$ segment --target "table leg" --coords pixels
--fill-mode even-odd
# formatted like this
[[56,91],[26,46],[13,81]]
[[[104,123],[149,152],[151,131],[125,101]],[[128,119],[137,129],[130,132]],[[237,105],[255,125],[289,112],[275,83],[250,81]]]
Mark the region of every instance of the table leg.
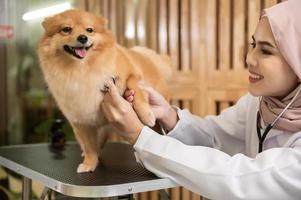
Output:
[[28,177],[23,177],[22,186],[22,200],[30,200],[32,199],[31,190],[31,179],[27,178]]
[[52,198],[49,198],[51,194],[51,189],[50,189],[46,187],[44,187],[44,189],[41,195],[40,200],[45,200],[47,196],[49,200],[50,199]]
[[160,199],[165,200],[170,200],[170,198],[167,192],[163,189],[161,189],[160,191],[159,189]]

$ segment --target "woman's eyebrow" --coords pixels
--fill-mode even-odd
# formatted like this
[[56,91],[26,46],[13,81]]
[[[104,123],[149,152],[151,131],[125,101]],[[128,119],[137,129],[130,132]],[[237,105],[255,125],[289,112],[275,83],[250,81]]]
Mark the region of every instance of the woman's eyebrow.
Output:
[[[267,41],[257,41],[257,43],[261,45],[266,45],[271,47],[274,48],[276,47],[269,42]],[[252,35],[252,39],[256,42],[254,35]]]

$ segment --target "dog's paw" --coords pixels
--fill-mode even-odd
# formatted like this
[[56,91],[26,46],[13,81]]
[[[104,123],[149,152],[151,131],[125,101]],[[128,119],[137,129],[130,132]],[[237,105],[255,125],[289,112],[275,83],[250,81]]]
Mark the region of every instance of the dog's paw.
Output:
[[142,122],[146,125],[150,127],[154,127],[156,122],[156,119],[154,114],[151,109],[150,109],[148,105],[142,106],[134,105],[134,108],[138,115],[138,116]]
[[153,113],[154,112],[149,111],[151,112],[148,112],[145,119],[142,119],[142,123],[143,121],[147,126],[152,127],[154,127],[156,122],[156,119]]
[[97,154],[82,154],[83,158],[84,156],[84,161],[78,166],[77,171],[79,173],[89,172],[93,172],[96,168],[98,164],[98,158]]
[[78,173],[93,172],[96,168],[97,164],[95,165],[89,165],[82,163],[78,166],[77,170],[77,174]]

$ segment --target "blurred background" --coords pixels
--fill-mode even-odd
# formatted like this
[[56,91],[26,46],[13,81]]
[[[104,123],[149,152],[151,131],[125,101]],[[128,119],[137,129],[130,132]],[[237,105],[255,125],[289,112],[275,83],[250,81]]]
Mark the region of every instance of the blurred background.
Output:
[[[51,127],[56,119],[64,119],[48,91],[40,70],[37,55],[37,45],[43,31],[41,24],[43,17],[38,15],[30,16],[29,12],[60,5],[60,9],[77,8],[89,11],[98,15],[102,15],[109,20],[108,28],[113,31],[119,44],[129,47],[137,45],[146,46],[160,53],[167,53],[171,58],[174,65],[174,75],[169,85],[171,93],[171,103],[182,108],[188,108],[191,112],[200,116],[211,114],[218,114],[224,109],[234,104],[240,96],[246,93],[248,85],[248,73],[245,63],[245,57],[248,50],[250,39],[254,31],[262,9],[280,2],[282,0],[59,0],[0,0],[0,145],[6,145],[48,142]],[[0,191],[8,196],[0,199],[20,199],[21,184],[19,176],[6,170],[0,169]],[[185,188],[181,187],[169,190],[172,200],[182,199],[187,200],[199,199],[199,195],[194,194]],[[157,191],[146,193],[136,194],[136,199],[155,200],[159,199]],[[75,140],[72,131],[67,122],[61,127],[68,140]],[[43,188],[40,184],[34,183],[34,193],[37,197]],[[122,139],[112,133],[111,141],[117,141]],[[55,11],[59,11],[58,7]]]

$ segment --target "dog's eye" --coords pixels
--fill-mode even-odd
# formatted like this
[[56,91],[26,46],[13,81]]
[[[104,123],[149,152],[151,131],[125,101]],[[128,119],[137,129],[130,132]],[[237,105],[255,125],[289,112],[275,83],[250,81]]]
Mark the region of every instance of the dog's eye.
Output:
[[93,28],[87,28],[86,31],[90,33],[92,33],[94,31]]
[[70,33],[72,30],[72,28],[70,27],[65,27],[61,30],[66,33]]

